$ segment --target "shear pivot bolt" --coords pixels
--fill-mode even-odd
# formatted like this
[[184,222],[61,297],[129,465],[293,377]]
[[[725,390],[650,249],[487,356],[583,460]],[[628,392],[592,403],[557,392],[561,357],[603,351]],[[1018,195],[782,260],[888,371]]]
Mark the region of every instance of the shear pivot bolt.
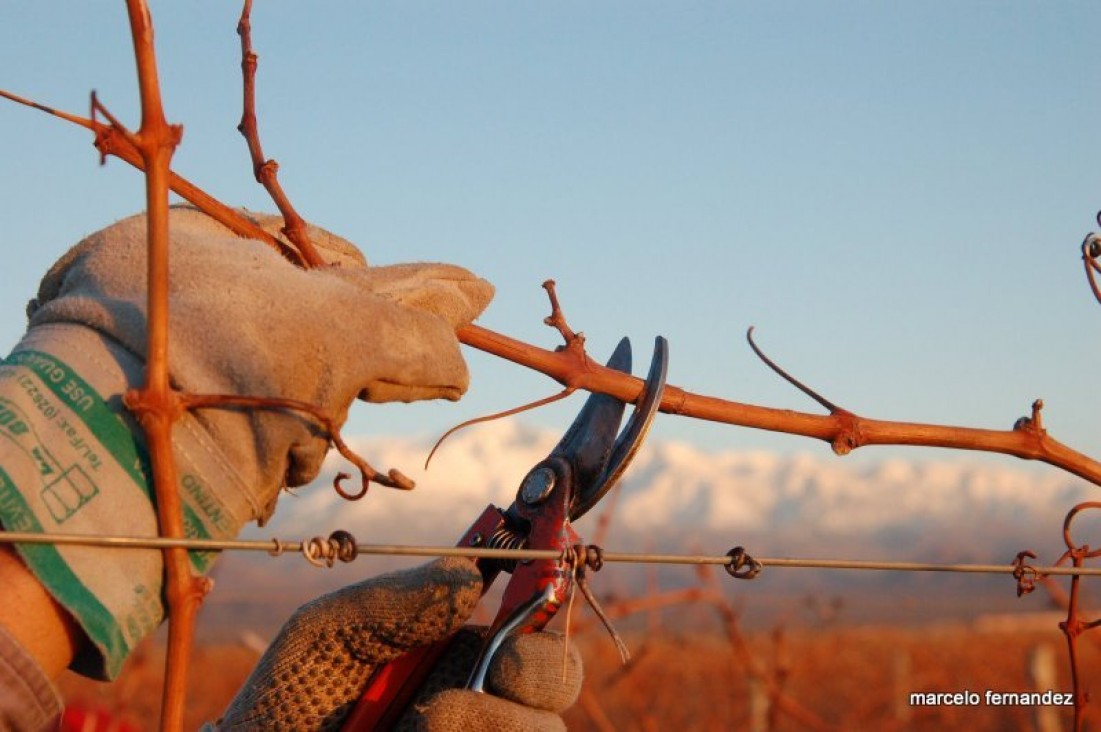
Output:
[[527,505],[535,505],[546,499],[552,491],[556,483],[556,474],[552,468],[544,466],[534,470],[525,478],[520,490],[520,497]]

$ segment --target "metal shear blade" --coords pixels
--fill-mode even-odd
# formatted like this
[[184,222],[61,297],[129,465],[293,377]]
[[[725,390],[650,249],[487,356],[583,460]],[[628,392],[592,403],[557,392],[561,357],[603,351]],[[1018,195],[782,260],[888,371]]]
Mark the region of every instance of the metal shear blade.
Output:
[[[649,372],[640,398],[625,427],[616,440],[598,478],[594,480],[580,482],[581,489],[574,495],[570,510],[570,519],[575,520],[592,508],[614,486],[630,464],[645,439],[653,420],[660,406],[664,391],[668,360],[668,344],[664,337],[658,336],[655,340],[655,345]],[[590,401],[597,397],[610,399],[604,395],[592,395]],[[624,338],[620,345],[626,342],[629,353],[629,341]],[[621,414],[623,403],[619,401]]]
[[[513,504],[505,512],[493,505],[487,506],[459,541],[459,547],[519,547],[554,550],[560,557],[514,563],[511,569],[498,561],[481,558],[475,562],[483,576],[483,594],[502,570],[513,572],[486,644],[473,670],[468,688],[482,690],[490,661],[509,634],[537,631],[547,624],[569,594],[575,580],[574,570],[562,561],[569,549],[581,542],[570,523],[593,507],[614,485],[638,451],[661,401],[668,357],[666,340],[659,336],[643,392],[624,430],[617,436],[625,404],[612,396],[591,395],[565,435],[548,457],[538,463],[522,481]],[[344,729],[387,729],[393,725],[450,643],[449,639],[408,652],[374,673]],[[629,341],[622,339],[607,365],[629,374],[631,358]]]
[[[591,395],[559,444],[548,457],[536,465],[522,481],[515,501],[504,514],[511,530],[525,536],[525,544],[531,549],[551,549],[565,553],[580,541],[570,522],[590,509],[615,483],[638,451],[661,401],[668,358],[665,338],[657,338],[650,370],[641,398],[623,432],[617,436],[625,403],[600,393]],[[508,634],[538,630],[547,624],[571,592],[574,580],[573,569],[562,566],[562,560],[536,559],[516,565],[491,631],[490,638],[473,670],[468,688],[481,692],[491,659]],[[611,356],[609,367],[627,371],[630,363],[630,343],[624,338]]]
[[[660,404],[664,389],[668,358],[667,340],[659,336],[656,340],[649,373],[639,400],[625,428],[617,437],[626,404],[613,396],[597,393],[590,395],[568,430],[548,457],[533,467],[521,484],[516,501],[508,512],[513,520],[529,521],[537,511],[535,507],[548,498],[557,484],[564,482],[569,483],[568,518],[572,521],[584,515],[616,484],[641,446]],[[631,365],[631,348],[629,340],[625,338],[620,341],[606,366],[629,374]]]

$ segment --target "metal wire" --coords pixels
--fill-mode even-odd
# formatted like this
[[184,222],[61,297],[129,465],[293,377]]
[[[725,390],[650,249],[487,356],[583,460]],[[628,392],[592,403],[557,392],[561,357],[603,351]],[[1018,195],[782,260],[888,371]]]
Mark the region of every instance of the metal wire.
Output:
[[[101,536],[15,532],[0,532],[0,544],[45,544],[137,549],[182,548],[201,551],[261,551],[277,556],[287,552],[298,553],[316,540],[286,541],[278,539],[253,540],[177,539],[154,537],[118,536]],[[755,557],[762,567],[822,569],[993,574],[1014,574],[1015,564],[948,564],[890,561],[790,557]],[[422,545],[393,545],[356,543],[355,555],[444,557],[449,556],[519,560],[560,558],[562,553],[554,550],[506,549]],[[727,565],[732,561],[729,555],[694,555],[614,552],[603,551],[603,562],[687,565]],[[1053,576],[1101,576],[1101,568],[1054,566],[1031,567],[1037,574]]]

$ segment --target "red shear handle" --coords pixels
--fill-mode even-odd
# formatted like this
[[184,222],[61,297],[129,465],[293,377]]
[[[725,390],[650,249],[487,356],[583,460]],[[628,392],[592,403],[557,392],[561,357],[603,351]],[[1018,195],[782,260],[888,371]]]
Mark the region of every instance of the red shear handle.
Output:
[[[481,692],[486,670],[497,648],[509,634],[540,631],[554,616],[568,593],[573,574],[557,560],[537,559],[518,565],[514,570],[495,621],[490,629],[488,641],[476,663],[471,688]],[[438,642],[412,650],[381,668],[373,675],[343,729],[347,732],[388,729],[395,725],[454,638],[448,637]],[[564,549],[579,540],[562,512],[567,504],[563,499],[548,515],[557,517],[556,521],[535,520],[530,538],[546,548]],[[458,546],[478,546],[504,523],[501,513],[491,504],[465,535]],[[486,562],[478,562],[483,574],[483,595],[497,576],[496,569],[487,573]]]
[[[449,637],[435,643],[413,649],[376,671],[372,676],[359,701],[342,728],[346,732],[360,732],[390,728],[396,723],[422,684],[454,638]],[[489,505],[456,546],[479,546],[503,524],[502,514],[495,506]],[[477,562],[483,574],[483,595],[496,577],[497,571],[487,573],[481,566],[481,562]]]
[[[551,620],[572,589],[574,571],[563,560],[569,548],[580,541],[569,520],[578,486],[576,481],[582,477],[588,487],[590,478],[602,487],[609,455],[615,451],[615,438],[622,415],[623,403],[593,394],[555,451],[527,473],[507,514],[509,530],[520,530],[528,548],[555,551],[558,557],[526,560],[516,565],[490,632],[489,642],[483,647],[468,688],[480,691],[495,651],[509,634],[539,631]],[[387,729],[397,721],[450,642],[450,638],[426,648],[417,649],[377,671],[345,726],[345,730]],[[459,542],[460,547],[484,546],[496,531],[506,526],[505,516],[491,504]],[[498,573],[490,560],[477,563],[483,577],[483,595]],[[626,451],[623,458],[629,460],[632,451]]]
[[355,708],[343,727],[344,732],[365,732],[371,730],[389,729],[398,721],[422,684],[452,641],[450,637],[433,644],[413,649],[380,669],[374,674]]

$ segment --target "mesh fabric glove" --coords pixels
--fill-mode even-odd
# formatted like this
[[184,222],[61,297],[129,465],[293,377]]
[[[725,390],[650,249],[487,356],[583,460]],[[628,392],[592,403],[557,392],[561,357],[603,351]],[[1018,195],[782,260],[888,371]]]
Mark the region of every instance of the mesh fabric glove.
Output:
[[471,732],[482,730],[489,732],[565,732],[566,727],[560,715],[577,701],[583,678],[581,656],[562,634],[551,632],[514,635],[505,640],[490,666],[486,684],[489,693],[472,692],[464,688],[485,639],[487,628],[469,628],[461,631],[396,728],[397,732]]
[[[326,232],[312,232],[324,255],[343,265],[306,271],[291,265],[265,244],[241,239],[194,209],[173,209],[170,220],[170,379],[183,392],[295,399],[321,407],[340,425],[356,396],[372,401],[459,398],[469,381],[454,330],[477,316],[492,297],[492,286],[459,267],[435,264],[369,268],[353,246]],[[146,345],[146,228],[144,216],[132,217],[92,235],[68,252],[47,274],[28,309],[29,331],[0,369],[0,521],[5,529],[96,534],[156,535],[156,524],[140,430],[121,403],[122,394],[142,383]],[[172,431],[187,536],[233,537],[246,521],[268,517],[282,486],[302,485],[317,476],[330,440],[313,418],[282,410],[206,409],[185,414]],[[73,664],[76,671],[112,679],[130,649],[163,619],[160,552],[51,546],[20,546],[23,559],[46,588],[74,615],[95,647]],[[192,564],[203,571],[211,557],[193,552]]]
[[[375,669],[414,647],[435,642],[456,631],[473,610],[481,595],[481,576],[469,560],[452,558],[349,586],[304,605],[288,620],[216,727],[220,730],[340,730]],[[559,636],[547,633],[516,636],[506,642],[491,665],[488,680],[491,695],[453,688],[464,684],[482,643],[480,634],[463,631],[424,685],[410,710],[397,725],[398,730],[540,732],[566,729],[559,714],[573,704],[581,688],[580,655]]]

